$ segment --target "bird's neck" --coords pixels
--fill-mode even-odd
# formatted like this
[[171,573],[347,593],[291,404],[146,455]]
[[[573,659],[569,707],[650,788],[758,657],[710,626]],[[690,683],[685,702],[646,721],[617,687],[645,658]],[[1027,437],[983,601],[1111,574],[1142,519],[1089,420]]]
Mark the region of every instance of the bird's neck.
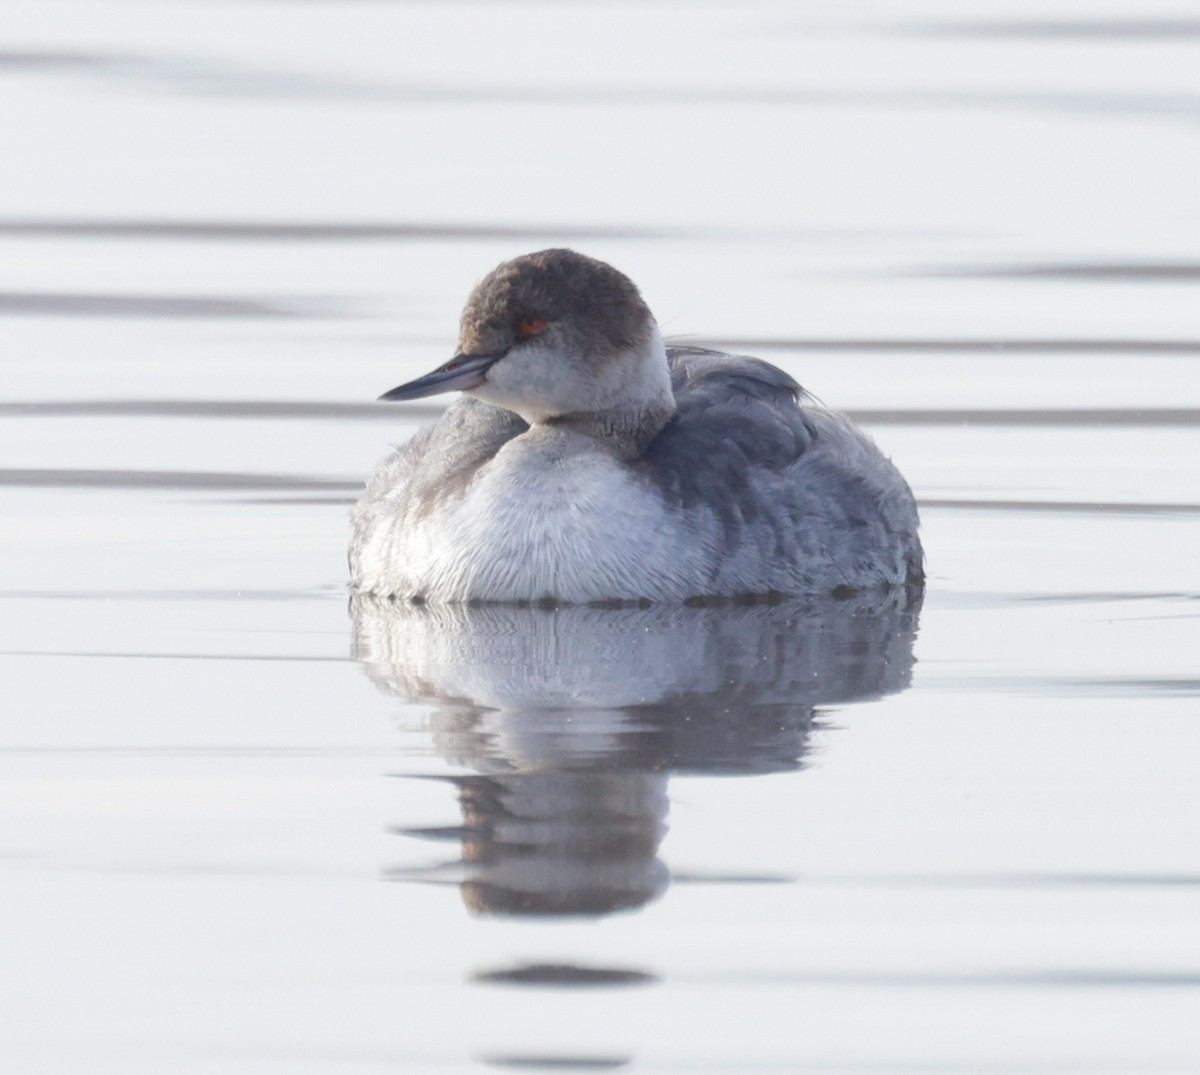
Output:
[[634,412],[625,409],[567,415],[548,420],[544,425],[591,438],[621,458],[629,461],[641,457],[654,439],[668,423],[674,411],[674,400],[666,406],[657,406]]
[[657,328],[653,327],[646,341],[638,346],[633,355],[624,357],[621,364],[627,374],[606,400],[606,404],[594,410],[570,413],[547,419],[542,424],[592,438],[623,459],[631,460],[640,457],[670,420],[676,408],[665,349]]

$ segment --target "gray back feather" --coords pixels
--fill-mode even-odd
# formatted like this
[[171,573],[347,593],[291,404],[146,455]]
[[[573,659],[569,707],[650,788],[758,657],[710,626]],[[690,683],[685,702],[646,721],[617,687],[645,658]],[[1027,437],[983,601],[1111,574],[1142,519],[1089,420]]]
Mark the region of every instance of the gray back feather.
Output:
[[667,499],[685,508],[716,501],[728,504],[732,492],[740,500],[749,469],[782,472],[811,447],[814,433],[798,403],[803,391],[797,382],[781,370],[761,360],[695,348],[670,347],[667,351],[677,412],[651,444],[639,464]]
[[916,506],[906,482],[865,433],[812,399],[791,376],[763,360],[687,347],[668,348],[677,412],[638,463],[669,504],[683,511],[705,507],[717,523],[716,546],[733,554],[722,558],[717,576],[734,569],[741,553],[778,565],[779,590],[805,585],[805,564],[818,574],[833,564],[856,565],[847,578],[861,578],[880,558],[881,550],[894,549],[901,560],[885,573],[915,581],[922,573]]

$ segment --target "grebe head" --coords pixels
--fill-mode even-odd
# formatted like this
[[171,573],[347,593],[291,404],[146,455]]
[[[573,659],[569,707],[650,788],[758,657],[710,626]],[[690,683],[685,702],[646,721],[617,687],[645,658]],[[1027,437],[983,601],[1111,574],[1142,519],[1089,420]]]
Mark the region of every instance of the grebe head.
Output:
[[654,319],[632,281],[609,265],[566,249],[552,249],[522,256],[502,264],[476,284],[462,314],[457,353],[449,362],[425,376],[383,394],[382,400],[408,400],[459,389],[481,400],[514,412],[532,424],[590,415],[609,415],[609,422],[674,408],[666,357]]

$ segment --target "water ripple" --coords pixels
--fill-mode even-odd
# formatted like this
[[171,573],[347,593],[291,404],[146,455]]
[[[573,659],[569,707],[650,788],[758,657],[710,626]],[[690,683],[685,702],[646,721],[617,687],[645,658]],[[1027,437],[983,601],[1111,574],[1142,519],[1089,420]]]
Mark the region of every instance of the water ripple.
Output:
[[1200,37],[1200,19],[1186,18],[1153,17],[1149,18],[1109,18],[969,20],[922,23],[897,27],[894,32],[915,36],[1006,38],[1040,40],[1108,41],[1124,42],[1131,40],[1177,43],[1183,38]]
[[1022,279],[1026,278],[1071,281],[1132,283],[1137,284],[1191,283],[1200,280],[1200,261],[1182,260],[1164,261],[1094,261],[1033,263],[1002,266],[951,266],[930,271],[922,271],[920,275]]
[[57,292],[0,292],[0,316],[70,316],[131,318],[314,319],[324,319],[347,315],[337,300],[326,297],[288,297],[256,298],[220,296]]
[[1185,515],[1200,513],[1200,504],[1183,502],[1049,501],[1036,500],[920,497],[918,501],[921,507],[962,510],[1117,515],[1131,516],[1180,514]]
[[458,240],[471,242],[483,240],[522,240],[655,239],[679,237],[678,232],[668,229],[591,224],[529,225],[425,223],[394,221],[263,221],[204,219],[0,218],[0,236],[41,238],[295,242],[338,241]]
[[531,963],[500,969],[476,972],[471,977],[471,981],[484,984],[528,985],[559,987],[606,987],[654,984],[659,980],[656,975],[636,969],[580,966],[576,964],[556,963]]
[[1186,355],[1200,354],[1200,340],[1176,340],[1145,338],[923,338],[705,337],[678,341],[726,350],[771,351],[812,351],[930,353],[1038,354],[1091,355],[1108,353]]
[[0,486],[70,488],[121,489],[294,491],[299,490],[352,492],[360,490],[363,482],[293,475],[223,472],[25,468],[0,468]]

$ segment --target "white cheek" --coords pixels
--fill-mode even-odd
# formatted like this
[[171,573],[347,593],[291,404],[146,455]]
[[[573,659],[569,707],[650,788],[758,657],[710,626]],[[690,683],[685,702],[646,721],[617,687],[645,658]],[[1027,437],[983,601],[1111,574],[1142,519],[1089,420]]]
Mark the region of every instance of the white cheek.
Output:
[[532,423],[563,413],[571,409],[571,401],[564,396],[570,378],[563,378],[567,359],[544,347],[525,347],[503,358],[488,371],[486,382],[470,392],[482,401],[513,411]]
[[670,373],[662,342],[656,326],[652,326],[651,333],[642,344],[625,353],[623,360],[609,362],[598,369],[593,386],[596,398],[606,407],[629,406],[633,408],[671,395]]

